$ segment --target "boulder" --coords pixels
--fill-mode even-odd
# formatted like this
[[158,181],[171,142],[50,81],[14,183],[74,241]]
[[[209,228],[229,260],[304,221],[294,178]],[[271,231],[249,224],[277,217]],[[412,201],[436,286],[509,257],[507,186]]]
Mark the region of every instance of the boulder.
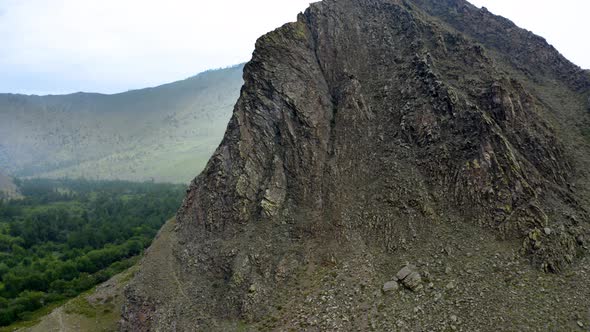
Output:
[[422,288],[422,280],[421,275],[417,272],[413,272],[405,278],[402,282],[404,286],[413,291],[416,291]]
[[416,271],[416,267],[412,265],[407,265],[401,269],[396,275],[397,279],[401,281],[411,274],[412,272]]
[[411,265],[407,265],[398,272],[396,276],[401,283],[407,288],[413,291],[416,291],[422,288],[422,278],[420,274],[417,270],[415,266]]
[[399,286],[398,282],[396,281],[389,281],[384,284],[382,289],[384,293],[392,292],[398,290]]

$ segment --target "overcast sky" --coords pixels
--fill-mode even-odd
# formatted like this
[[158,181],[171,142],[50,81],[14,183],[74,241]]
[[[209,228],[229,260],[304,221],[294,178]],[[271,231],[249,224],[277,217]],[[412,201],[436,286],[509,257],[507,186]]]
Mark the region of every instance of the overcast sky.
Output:
[[[0,0],[0,91],[33,94],[54,94],[87,91],[110,93],[157,85],[185,78],[207,69],[228,66],[249,60],[257,37],[289,21],[294,21],[298,12],[306,8],[309,0],[55,0]],[[573,62],[585,68],[590,68],[590,51],[587,34],[590,30],[590,0],[470,0],[477,6],[485,6],[491,11],[509,18],[519,25],[543,36]]]

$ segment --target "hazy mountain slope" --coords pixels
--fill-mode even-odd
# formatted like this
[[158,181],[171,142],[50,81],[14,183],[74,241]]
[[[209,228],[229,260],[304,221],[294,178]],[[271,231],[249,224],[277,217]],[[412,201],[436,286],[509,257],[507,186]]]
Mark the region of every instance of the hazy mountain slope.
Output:
[[192,183],[174,224],[164,227],[126,291],[122,329],[132,331],[184,330],[189,331],[267,330],[326,331],[570,331],[588,325],[587,312],[590,297],[588,247],[590,233],[588,163],[590,148],[579,123],[588,118],[589,77],[542,39],[462,0],[326,0],[315,3],[294,21],[260,38],[243,74],[245,82],[223,141],[203,171]]
[[29,96],[5,94],[0,96],[0,166],[17,176],[72,177],[141,180],[153,178],[160,181],[185,182],[200,171],[220,141],[242,84],[242,65],[231,68],[209,71],[185,80],[157,87],[110,95],[80,93],[61,96]]

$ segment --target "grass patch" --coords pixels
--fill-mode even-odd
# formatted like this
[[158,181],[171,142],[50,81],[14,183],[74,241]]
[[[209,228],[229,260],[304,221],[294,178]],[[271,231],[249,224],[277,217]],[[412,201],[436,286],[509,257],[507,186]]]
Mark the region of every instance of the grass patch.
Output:
[[40,323],[41,319],[52,312],[52,311],[61,306],[68,301],[67,299],[62,301],[54,302],[36,311],[30,313],[28,319],[23,321],[19,321],[7,326],[0,327],[0,332],[9,332],[14,331],[18,329],[26,328],[34,326]]
[[137,264],[142,256],[137,256],[132,259],[134,259],[132,264],[134,264],[134,265],[124,272],[120,280],[120,283],[125,284],[127,284],[135,275],[139,269],[138,265]]
[[102,305],[98,305],[94,306],[89,303],[86,296],[92,295],[96,290],[96,288],[94,288],[88,291],[73,299],[64,306],[64,312],[68,314],[77,314],[82,315],[89,318],[93,318],[97,316],[97,312],[104,308],[98,308],[100,307],[105,307]]
[[243,321],[239,321],[237,324],[236,329],[236,331],[241,332],[245,332],[250,331],[250,325]]
[[[0,332],[7,332],[25,328],[32,328],[44,321],[46,316],[50,315],[53,311],[61,307],[64,315],[78,315],[74,320],[81,330],[86,331],[102,331],[106,329],[110,331],[116,324],[120,317],[120,300],[116,300],[116,296],[122,296],[119,292],[106,296],[103,303],[92,303],[88,299],[92,296],[102,292],[96,287],[93,288],[81,294],[76,297],[52,303],[36,311],[27,314],[26,320],[16,322],[8,326],[0,327]],[[117,285],[116,287],[122,290],[138,270],[138,266],[136,265],[114,277],[110,282],[114,280]],[[129,261],[136,262],[139,257],[135,257]],[[73,320],[70,316],[69,320]],[[73,329],[73,326],[68,327]]]

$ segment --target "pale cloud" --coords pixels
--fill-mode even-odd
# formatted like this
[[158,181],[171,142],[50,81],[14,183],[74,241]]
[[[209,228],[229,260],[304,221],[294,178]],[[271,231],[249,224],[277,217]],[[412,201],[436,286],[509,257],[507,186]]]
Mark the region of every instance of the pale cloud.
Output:
[[[63,93],[81,90],[110,93],[159,84],[184,78],[206,69],[228,66],[249,60],[256,39],[261,35],[285,23],[296,19],[296,15],[308,6],[309,0],[253,0],[249,1],[223,0],[207,1],[195,0],[0,0],[0,34],[2,41],[0,52],[0,92],[47,93]],[[581,18],[589,9],[583,0],[563,0],[558,4],[552,1],[472,0],[477,5],[485,5],[493,12],[507,16],[520,25],[544,36],[569,58],[580,65],[590,69],[588,47],[584,35],[590,24]]]
[[6,13],[0,21],[0,34],[2,41],[0,52],[0,92],[52,92],[59,93],[83,90],[87,91],[114,92],[154,85],[185,78],[203,70],[231,65],[249,60],[257,38],[287,22],[296,20],[296,16],[308,6],[309,0],[261,0],[251,1],[217,0],[213,1],[165,0],[0,0],[0,9]]

